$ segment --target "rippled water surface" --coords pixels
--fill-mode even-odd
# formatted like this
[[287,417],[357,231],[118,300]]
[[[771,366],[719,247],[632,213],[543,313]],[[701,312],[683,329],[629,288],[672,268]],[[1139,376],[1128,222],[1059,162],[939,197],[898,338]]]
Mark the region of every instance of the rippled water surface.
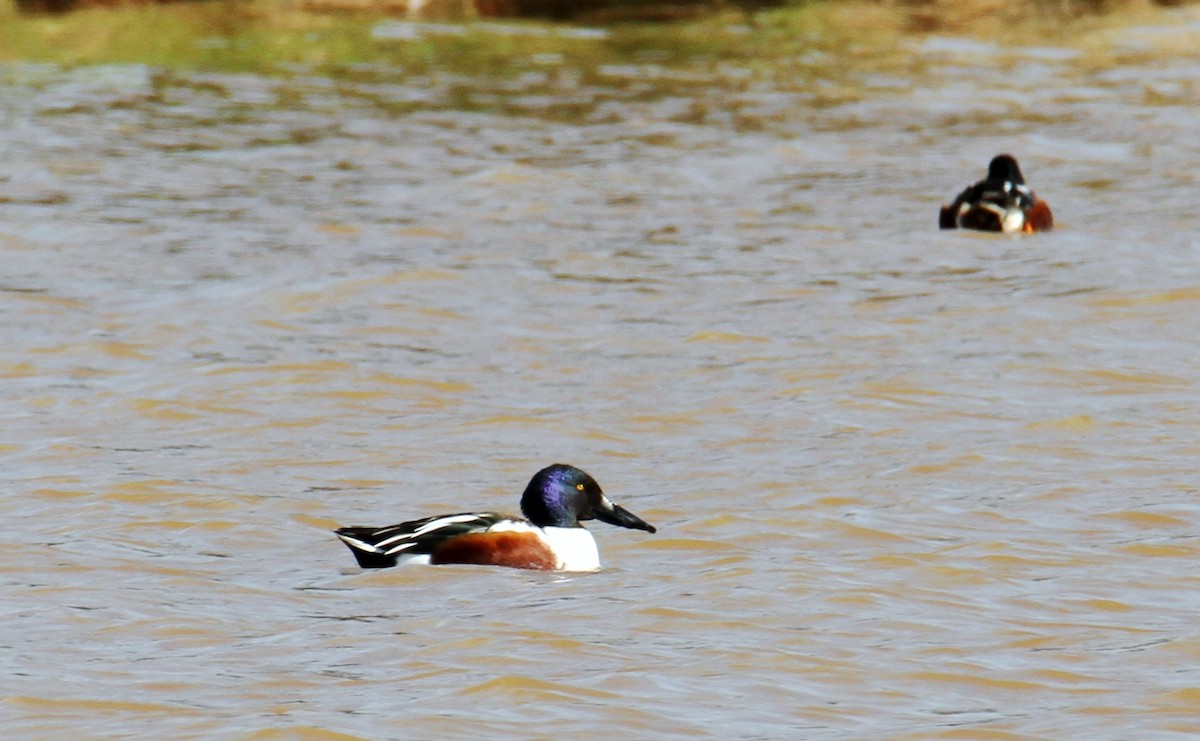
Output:
[[[582,123],[543,113],[562,99],[517,95],[508,114],[454,111],[448,82],[158,74],[145,68],[0,67],[0,294],[3,439],[3,727],[21,738],[481,738],[1104,739],[1191,738],[1200,732],[1200,475],[1200,244],[1195,213],[1200,157],[1200,24],[1183,15],[1175,25],[1122,32],[1104,55],[1059,48],[1011,49],[941,38],[913,40],[913,74],[861,73],[850,90],[747,88],[675,98],[610,100],[580,87]],[[659,527],[657,536],[592,523],[607,569],[567,576],[469,566],[360,572],[329,530],[474,508],[512,510],[531,473],[558,460],[588,469],[613,498]],[[936,210],[1002,151],[1017,153],[1034,188],[1054,206],[1059,230],[1023,239],[936,231]],[[609,75],[654,75],[638,65]]]

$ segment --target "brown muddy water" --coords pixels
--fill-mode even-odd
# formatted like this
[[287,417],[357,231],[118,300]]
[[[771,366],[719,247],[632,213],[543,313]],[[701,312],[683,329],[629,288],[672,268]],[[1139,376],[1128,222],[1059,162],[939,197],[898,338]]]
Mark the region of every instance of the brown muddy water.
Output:
[[[1177,15],[1175,24],[1117,32],[1106,55],[1056,47],[1016,49],[934,36],[910,41],[915,73],[852,73],[837,91],[746,86],[733,104],[720,95],[637,99],[578,87],[580,123],[551,110],[562,98],[508,91],[518,110],[463,112],[448,104],[454,80],[324,79],[162,74],[140,67],[0,67],[0,231],[2,328],[3,727],[7,738],[309,738],[1168,739],[1200,734],[1200,241],[1195,213],[1200,156],[1200,21]],[[570,577],[475,566],[360,571],[328,529],[476,508],[510,510],[533,471],[558,460],[586,468],[615,499],[659,527],[657,536],[592,524],[606,569]],[[1059,230],[1023,238],[937,231],[936,210],[1003,150],[1019,155],[1032,186],[1055,207]],[[605,72],[637,81],[668,73],[645,61]]]

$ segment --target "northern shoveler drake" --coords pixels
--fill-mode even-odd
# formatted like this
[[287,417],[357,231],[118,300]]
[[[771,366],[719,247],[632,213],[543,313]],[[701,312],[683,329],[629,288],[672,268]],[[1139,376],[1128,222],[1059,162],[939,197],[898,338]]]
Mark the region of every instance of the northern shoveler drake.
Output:
[[968,187],[958,195],[952,204],[942,206],[938,225],[943,229],[959,228],[1010,233],[1044,231],[1052,229],[1053,217],[1049,205],[1035,195],[1025,183],[1016,158],[1007,154],[1000,154],[993,158],[989,166],[987,178]]
[[490,512],[434,516],[386,527],[343,527],[334,532],[350,548],[361,568],[385,568],[407,563],[492,565],[541,570],[590,571],[600,568],[598,550],[593,536],[580,524],[580,520],[596,519],[614,525],[656,533],[656,528],[608,499],[592,476],[571,465],[554,464],[537,472],[526,487],[520,505],[526,520]]

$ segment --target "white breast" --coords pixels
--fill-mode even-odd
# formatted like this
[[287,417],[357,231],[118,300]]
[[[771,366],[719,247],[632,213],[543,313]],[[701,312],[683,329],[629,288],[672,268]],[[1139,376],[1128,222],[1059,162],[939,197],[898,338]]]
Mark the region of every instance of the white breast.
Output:
[[553,527],[539,528],[523,521],[504,520],[492,526],[488,531],[536,532],[550,548],[557,558],[556,569],[566,571],[593,571],[600,568],[598,549],[594,539],[590,532],[583,527],[565,528]]
[[1013,233],[1023,231],[1025,221],[1023,211],[1019,208],[1013,208],[1004,214],[1002,222],[1002,231],[1006,233]]
[[558,558],[558,569],[566,571],[593,571],[600,568],[599,553],[594,539],[589,531],[581,527],[569,528],[548,527],[543,529],[543,537]]

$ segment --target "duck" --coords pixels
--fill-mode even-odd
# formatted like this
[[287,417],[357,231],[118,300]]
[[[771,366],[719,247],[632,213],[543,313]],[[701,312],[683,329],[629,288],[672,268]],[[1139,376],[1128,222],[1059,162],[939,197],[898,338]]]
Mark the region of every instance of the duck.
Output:
[[1009,154],[999,154],[991,160],[986,178],[964,189],[952,203],[941,207],[939,225],[942,230],[958,228],[1009,233],[1029,233],[1053,229],[1053,214],[1047,202],[1038,198],[1025,182],[1016,158]]
[[620,527],[656,533],[658,529],[610,500],[592,476],[573,465],[557,463],[537,471],[526,487],[520,501],[523,519],[487,511],[432,516],[383,527],[360,526],[342,527],[333,532],[350,549],[362,569],[375,569],[407,564],[475,564],[550,571],[595,571],[601,567],[596,541],[579,521],[595,519]]

